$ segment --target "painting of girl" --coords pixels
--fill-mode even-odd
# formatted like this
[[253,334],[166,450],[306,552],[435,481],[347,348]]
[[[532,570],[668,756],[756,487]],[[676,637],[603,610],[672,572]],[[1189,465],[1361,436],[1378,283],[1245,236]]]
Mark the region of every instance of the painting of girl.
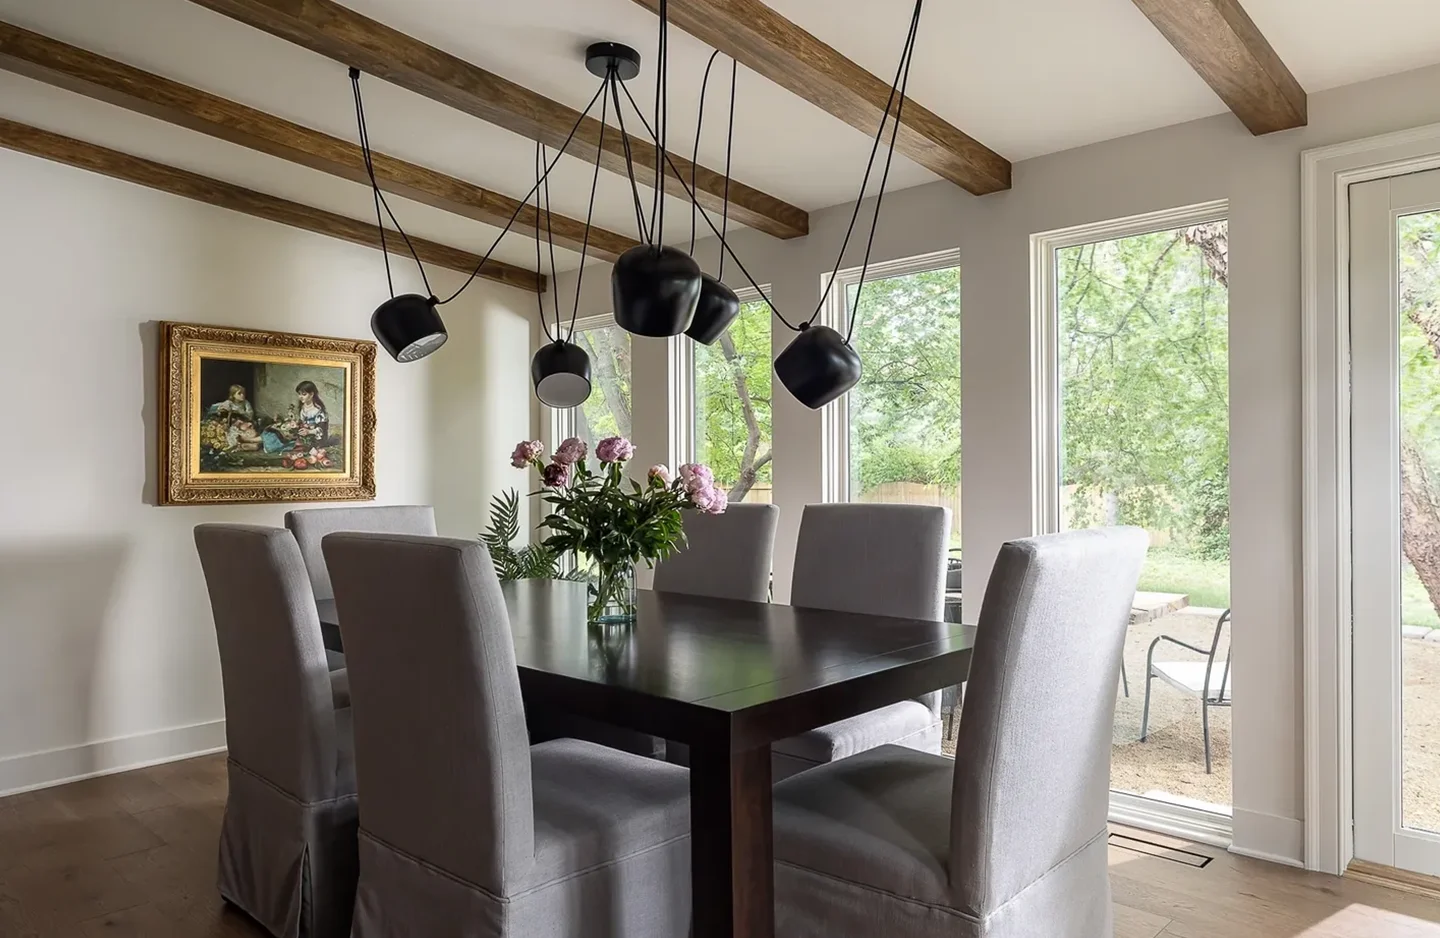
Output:
[[268,453],[276,453],[298,448],[324,447],[329,439],[329,416],[325,404],[315,383],[309,380],[303,380],[296,385],[297,403],[291,406],[285,418],[277,422],[263,432],[264,451]]

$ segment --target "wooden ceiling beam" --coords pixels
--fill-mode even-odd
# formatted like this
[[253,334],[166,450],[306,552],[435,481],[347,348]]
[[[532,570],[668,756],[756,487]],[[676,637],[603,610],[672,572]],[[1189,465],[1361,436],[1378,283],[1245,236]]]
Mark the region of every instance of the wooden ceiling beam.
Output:
[[[191,0],[203,6],[503,128],[558,150],[580,117],[579,112],[329,0]],[[729,183],[730,219],[780,238],[800,237],[808,233],[808,212],[732,179]],[[626,174],[626,147],[618,131],[605,132],[603,150],[599,148],[601,123],[589,116],[581,122],[566,152],[615,173]],[[697,197],[701,205],[718,212],[724,203],[726,181],[723,175],[704,167],[695,167]],[[656,150],[653,142],[631,136],[628,141],[640,179],[654,178]],[[666,192],[687,199],[681,177],[665,172]],[[673,167],[687,183],[692,173],[691,162],[672,152]]]
[[[0,68],[338,177],[369,186],[361,148],[352,143],[18,27],[0,21]],[[397,158],[375,152],[373,159],[378,184],[388,192],[503,229],[517,209],[521,209],[513,230],[534,237],[537,209],[506,196]],[[590,229],[589,254],[612,261],[638,242],[601,228]],[[556,244],[578,252],[584,243],[585,223],[557,214],[552,218]]]
[[[891,95],[891,86],[758,0],[667,0],[670,23],[871,137],[877,132]],[[977,196],[1011,188],[1011,165],[1006,159],[907,97],[903,107],[896,151]],[[660,0],[633,0],[658,14]]]
[[[5,119],[0,119],[0,147],[58,162],[136,184],[337,239],[378,249],[380,245],[375,225],[269,195],[215,179]],[[468,274],[480,263],[479,255],[420,238],[410,238],[421,261]],[[545,276],[495,260],[487,262],[479,277],[532,292],[547,287]],[[386,238],[390,253],[409,258],[408,250],[398,236]]]
[[1307,125],[1307,94],[1237,0],[1133,0],[1137,6],[1255,136]]

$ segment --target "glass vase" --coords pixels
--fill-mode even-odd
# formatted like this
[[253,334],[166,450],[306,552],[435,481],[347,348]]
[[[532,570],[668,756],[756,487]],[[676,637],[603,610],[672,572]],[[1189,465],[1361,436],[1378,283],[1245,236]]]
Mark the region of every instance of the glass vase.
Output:
[[588,601],[588,618],[591,623],[603,625],[621,625],[633,623],[636,615],[635,574],[634,565],[629,563],[606,564],[597,563],[589,582]]

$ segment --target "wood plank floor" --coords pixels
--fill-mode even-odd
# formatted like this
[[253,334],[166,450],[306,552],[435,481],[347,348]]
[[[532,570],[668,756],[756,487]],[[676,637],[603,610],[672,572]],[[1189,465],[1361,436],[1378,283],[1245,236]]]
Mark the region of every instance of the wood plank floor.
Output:
[[[92,938],[115,935],[142,938],[262,938],[264,933],[240,914],[225,908],[215,890],[216,841],[226,790],[223,756],[211,756],[0,799],[0,935],[4,938]],[[1440,938],[1440,902],[1351,880],[1301,872],[1140,831],[1117,828],[1110,855],[1116,911],[1116,938]]]

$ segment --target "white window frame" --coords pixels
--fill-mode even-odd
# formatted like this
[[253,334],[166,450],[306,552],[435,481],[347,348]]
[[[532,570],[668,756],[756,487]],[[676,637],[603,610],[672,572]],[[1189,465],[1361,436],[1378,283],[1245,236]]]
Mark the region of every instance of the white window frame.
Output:
[[[1031,236],[1032,454],[1032,534],[1054,533],[1060,529],[1060,430],[1059,319],[1055,254],[1061,249],[1229,219],[1229,200],[1218,200],[1192,205],[1038,233]],[[1110,797],[1110,820],[1224,847],[1231,844],[1233,824],[1231,815],[1112,790]]]
[[[669,411],[672,468],[684,463],[697,461],[694,407],[696,401],[694,360],[695,342],[683,334],[671,339],[669,395],[670,404]],[[753,287],[738,288],[734,291],[742,305],[759,301],[772,294],[771,285],[763,284],[758,290]]]
[[1060,437],[1059,326],[1055,253],[1061,249],[1229,219],[1228,199],[1203,203],[1039,233],[1031,235],[1032,435],[1032,534],[1054,533],[1060,529],[1060,508],[1059,451]]
[[[556,409],[542,403],[541,408],[549,416],[542,418],[541,425],[549,434],[549,439],[542,439],[548,452],[553,452],[558,443],[576,434],[575,408]],[[613,315],[606,313],[580,318],[575,321],[574,334],[595,329],[616,326]],[[592,394],[594,390],[592,382]]]
[[[822,497],[825,502],[850,502],[850,436],[848,394],[822,408],[822,442],[823,460]],[[870,265],[864,274],[867,281],[893,278],[953,268],[963,268],[959,247]],[[839,271],[835,277],[822,311],[821,322],[845,335],[849,327],[849,313],[846,302],[848,288],[860,282],[861,266]],[[824,290],[831,280],[827,273],[821,276],[820,289]]]

